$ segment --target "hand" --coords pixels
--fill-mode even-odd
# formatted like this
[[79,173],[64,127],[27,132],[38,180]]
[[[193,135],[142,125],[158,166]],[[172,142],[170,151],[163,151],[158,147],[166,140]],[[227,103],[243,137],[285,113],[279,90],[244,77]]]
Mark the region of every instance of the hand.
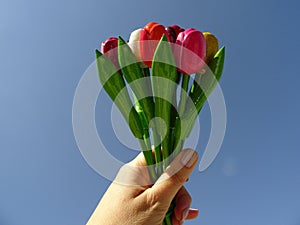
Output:
[[198,216],[198,209],[190,209],[191,197],[183,185],[188,178],[195,166],[198,159],[198,155],[194,150],[186,149],[177,156],[155,184],[151,186],[149,175],[143,155],[139,154],[134,160],[122,167],[114,181],[107,190],[87,224],[88,225],[116,225],[120,224],[125,225],[161,225],[172,200],[175,196],[175,207],[172,219],[173,225],[178,225],[182,224],[184,220],[193,219]]

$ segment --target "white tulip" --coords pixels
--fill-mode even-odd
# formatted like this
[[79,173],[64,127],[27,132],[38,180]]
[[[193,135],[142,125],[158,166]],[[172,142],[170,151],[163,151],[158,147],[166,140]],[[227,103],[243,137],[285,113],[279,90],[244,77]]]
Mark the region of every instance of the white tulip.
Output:
[[137,61],[140,62],[140,66],[143,68],[147,68],[147,66],[143,63],[140,52],[140,34],[142,29],[140,28],[131,33],[128,44],[136,58]]

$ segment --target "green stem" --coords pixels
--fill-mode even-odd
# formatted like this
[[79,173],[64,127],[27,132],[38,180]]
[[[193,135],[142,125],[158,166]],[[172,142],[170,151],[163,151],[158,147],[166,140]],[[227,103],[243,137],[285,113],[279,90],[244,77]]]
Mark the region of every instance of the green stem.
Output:
[[186,104],[188,95],[188,88],[190,77],[189,75],[183,74],[182,79],[181,89],[180,100],[178,108],[179,117],[177,117],[175,124],[174,137],[174,141],[173,145],[175,149],[174,149],[173,153],[173,157],[174,157],[179,154],[180,151],[183,145],[183,141],[181,137],[182,129],[181,124],[181,120],[183,115],[185,111]]
[[164,219],[164,224],[167,225],[172,225],[172,216],[174,211],[175,205],[175,201],[173,198],[173,201],[172,201],[168,210]]
[[173,94],[172,101],[171,113],[170,126],[171,128],[175,126],[175,122],[177,117],[178,117],[178,114],[177,109],[178,111],[177,102],[177,88],[179,85],[180,79],[181,81],[182,73],[178,72],[177,71],[177,75],[176,82],[177,84]]
[[150,77],[150,73],[149,68],[143,68],[144,76],[146,77]]
[[[157,131],[156,128],[155,124],[148,124],[151,126],[152,130],[153,143],[154,145],[155,157],[157,173],[158,178],[162,173],[163,172],[162,161],[161,145],[160,143],[161,141]],[[148,78],[147,81],[149,87],[152,87],[149,68],[143,68],[143,72],[145,77]],[[151,95],[149,97],[150,99],[151,97],[153,102],[153,93],[152,88],[150,88]],[[149,120],[148,122],[150,122]]]
[[161,149],[161,143],[160,145],[161,140],[160,137],[157,132],[155,128],[156,127],[152,127],[152,133],[154,146],[155,156],[156,164],[157,174],[158,178],[163,172],[163,167],[162,163],[163,159]]
[[[157,180],[157,175],[154,166],[154,161],[152,153],[151,146],[149,138],[149,133],[147,132],[145,132],[143,140],[141,139],[139,139],[139,142],[143,152],[145,160],[146,160],[146,164],[148,165],[148,169],[150,174],[151,179],[153,183]],[[150,147],[149,145],[150,143]]]
[[175,127],[176,121],[179,116],[178,112],[177,99],[177,88],[181,79],[183,73],[177,72],[177,76],[176,81],[177,85],[175,89],[173,94],[171,110],[170,127],[170,131],[169,136],[170,134],[169,141],[170,139],[169,145],[170,151],[171,149],[171,155],[173,152],[175,147],[174,145],[176,141],[175,140]]
[[162,151],[163,159],[164,169],[166,169],[169,165],[171,161],[169,157],[171,155],[170,146],[170,138],[169,131],[170,133],[169,129],[167,129],[164,139],[162,141]]
[[184,74],[182,78],[182,88],[180,98],[179,107],[178,111],[179,109],[179,115],[182,116],[185,110],[186,101],[187,101],[188,92],[188,88],[190,76]]
[[184,144],[184,140],[179,140],[178,143],[173,152],[173,158],[174,158],[179,154],[182,149]]
[[168,225],[172,225],[172,223],[171,216],[166,216],[164,220],[164,223],[162,224]]

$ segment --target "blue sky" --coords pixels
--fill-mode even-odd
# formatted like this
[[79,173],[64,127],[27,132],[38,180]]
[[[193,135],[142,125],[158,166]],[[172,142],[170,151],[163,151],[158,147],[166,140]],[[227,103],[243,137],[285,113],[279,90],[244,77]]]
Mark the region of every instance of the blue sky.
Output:
[[[142,27],[150,21],[156,21],[165,25],[178,24],[184,27],[194,27],[202,31],[208,30],[214,33],[227,48],[226,63],[221,83],[226,102],[228,117],[226,136],[220,153],[209,169],[202,173],[195,171],[186,185],[193,197],[193,206],[200,209],[199,219],[185,224],[220,225],[234,224],[253,225],[300,225],[300,166],[299,117],[300,113],[298,85],[300,81],[298,70],[300,33],[298,27],[300,4],[297,0],[253,1],[230,0],[226,1],[157,1],[146,2],[138,1],[69,1],[5,0],[0,2],[0,153],[0,225],[43,224],[79,225],[85,223],[110,182],[93,171],[83,159],[76,145],[72,129],[72,103],[76,86],[85,70],[94,61],[94,51],[107,37],[120,35],[127,39],[132,30]],[[97,127],[103,134],[116,157],[123,161],[129,161],[136,153],[111,140],[110,127]],[[209,132],[209,110],[207,105],[201,115],[201,136],[196,150],[203,152]],[[110,100],[103,95],[103,101],[110,105]]]

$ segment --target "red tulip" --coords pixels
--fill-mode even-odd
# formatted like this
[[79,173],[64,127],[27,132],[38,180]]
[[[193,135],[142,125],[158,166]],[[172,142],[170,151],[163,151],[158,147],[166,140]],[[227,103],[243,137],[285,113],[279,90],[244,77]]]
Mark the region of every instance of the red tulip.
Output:
[[154,22],[150,22],[141,30],[140,37],[140,50],[141,56],[144,62],[148,67],[152,67],[152,61],[154,54],[154,53],[159,42],[164,33],[167,37],[167,33],[164,26]]
[[173,29],[174,29],[174,30],[176,34],[176,39],[179,34],[180,33],[184,31],[184,29],[180,27],[179,26],[174,24],[174,25],[169,26]]
[[175,29],[169,26],[169,27],[166,28],[166,31],[168,35],[169,39],[171,43],[175,43],[176,41],[177,36],[176,33]]
[[178,35],[179,35],[179,33],[184,31],[185,30],[177,25],[172,25],[168,27],[167,26],[166,31],[168,35],[168,38],[171,43],[175,43]]
[[118,54],[118,48],[117,50],[118,44],[118,38],[114,37],[111,37],[106,40],[106,41],[102,43],[101,47],[101,51],[106,57],[110,59],[115,66],[119,69]]
[[205,58],[206,50],[206,44],[205,39],[202,33],[196,29],[190,28],[180,33],[179,34],[176,41],[175,53],[175,57],[177,65],[180,71],[186,74],[192,74],[198,72],[203,67]]

